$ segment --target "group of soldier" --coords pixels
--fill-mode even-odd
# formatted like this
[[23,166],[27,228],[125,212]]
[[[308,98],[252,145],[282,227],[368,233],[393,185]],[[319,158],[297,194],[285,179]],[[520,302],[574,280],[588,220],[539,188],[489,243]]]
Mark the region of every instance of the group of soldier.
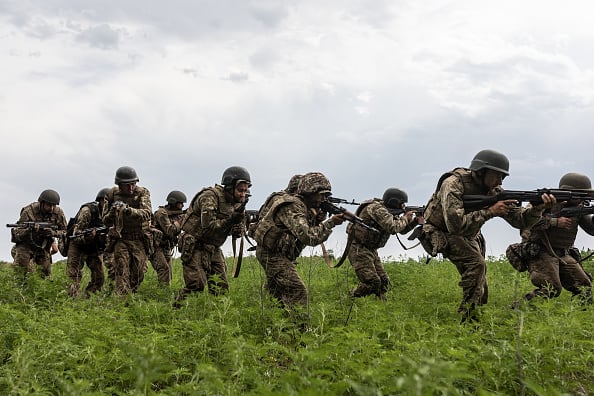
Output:
[[[468,210],[464,204],[464,196],[497,196],[502,190],[503,179],[509,175],[509,162],[506,156],[494,150],[482,150],[475,155],[468,168],[460,167],[444,174],[423,211],[409,209],[407,192],[393,187],[387,189],[382,197],[363,201],[353,213],[329,204],[332,192],[330,180],[318,171],[292,176],[286,189],[272,193],[258,211],[256,219],[246,216],[245,208],[252,184],[249,172],[241,166],[228,167],[223,173],[220,184],[204,188],[195,195],[185,211],[186,196],[180,191],[169,192],[166,204],[153,213],[149,190],[138,185],[139,179],[134,168],[123,166],[116,170],[114,187],[101,189],[94,201],[84,204],[69,223],[59,206],[60,198],[56,191],[44,190],[38,200],[23,208],[19,220],[12,230],[15,270],[23,279],[39,265],[43,277],[51,274],[51,245],[57,237],[61,254],[67,257],[67,274],[70,279],[69,296],[78,296],[85,262],[91,272],[91,279],[85,290],[86,297],[104,286],[104,263],[114,284],[114,292],[120,295],[136,292],[142,282],[150,261],[161,283],[170,285],[172,256],[176,245],[181,255],[184,285],[177,295],[174,307],[180,307],[188,294],[205,290],[217,295],[228,290],[227,266],[221,247],[229,237],[254,239],[256,246],[256,257],[266,275],[266,290],[283,306],[301,316],[308,302],[308,291],[296,268],[296,261],[305,247],[323,244],[337,226],[347,221],[348,238],[343,261],[347,256],[360,282],[352,292],[353,297],[375,296],[384,301],[391,281],[377,253],[395,233],[405,234],[416,228],[415,235],[430,256],[440,254],[451,261],[459,272],[462,297],[458,310],[462,321],[478,321],[478,307],[487,303],[488,295],[485,255],[485,240],[481,232],[482,225],[491,218],[500,217],[519,230],[523,241],[507,251],[510,261],[523,263],[536,289],[524,296],[526,302],[537,296],[549,298],[558,296],[564,287],[584,303],[592,303],[591,276],[582,268],[580,255],[573,246],[579,226],[588,233],[594,235],[593,215],[583,211],[572,212],[573,216],[558,216],[560,208],[584,208],[590,202],[586,199],[572,199],[561,202],[553,192],[544,191],[536,201],[524,206],[515,199],[500,199],[478,209]],[[592,191],[589,177],[578,173],[568,173],[561,178],[558,188],[569,191]]]

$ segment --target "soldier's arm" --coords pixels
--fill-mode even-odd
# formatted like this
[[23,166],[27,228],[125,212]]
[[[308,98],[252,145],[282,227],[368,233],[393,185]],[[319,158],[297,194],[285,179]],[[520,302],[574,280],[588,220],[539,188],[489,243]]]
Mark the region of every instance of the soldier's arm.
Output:
[[463,204],[462,197],[464,193],[464,189],[462,183],[455,177],[453,176],[446,179],[443,183],[439,192],[442,204],[444,218],[448,232],[457,235],[474,235],[478,233],[485,222],[494,216],[487,209],[483,209],[466,213]]
[[315,246],[327,240],[335,226],[334,222],[330,219],[327,220],[317,225],[313,226],[309,224],[306,208],[296,205],[287,205],[280,208],[278,212],[277,217],[302,244],[310,246]]

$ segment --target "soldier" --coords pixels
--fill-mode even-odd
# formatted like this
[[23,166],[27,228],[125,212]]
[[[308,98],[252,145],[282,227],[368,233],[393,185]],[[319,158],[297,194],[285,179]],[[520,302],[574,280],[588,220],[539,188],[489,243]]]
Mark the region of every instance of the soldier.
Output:
[[85,262],[91,273],[91,278],[85,290],[85,297],[89,297],[91,293],[98,291],[103,287],[105,276],[102,261],[102,254],[105,247],[106,232],[102,220],[102,214],[105,203],[106,196],[111,188],[104,188],[99,191],[96,196],[95,201],[83,204],[74,218],[74,228],[71,235],[67,235],[66,238],[70,238],[67,254],[67,274],[71,281],[68,290],[69,297],[75,297],[79,295],[80,285],[82,277],[82,273]]
[[409,196],[403,191],[396,188],[389,188],[384,193],[382,199],[373,199],[362,202],[355,214],[362,218],[366,224],[378,230],[377,232],[364,228],[352,223],[347,226],[347,232],[352,242],[347,250],[349,259],[359,280],[359,284],[353,291],[353,297],[363,297],[369,295],[376,295],[379,299],[384,300],[390,283],[390,279],[383,266],[377,250],[385,246],[390,236],[397,233],[404,234],[408,233],[418,224],[422,224],[425,220],[420,216],[416,216],[413,211],[402,213]]
[[249,173],[245,168],[238,166],[233,166],[226,169],[222,176],[221,185],[216,185],[204,188],[196,194],[191,201],[183,220],[182,225],[183,234],[180,238],[180,248],[185,286],[179,291],[174,307],[179,307],[182,300],[190,293],[203,291],[206,286],[211,294],[225,293],[229,287],[227,276],[227,266],[221,248],[234,227],[244,223],[246,198],[251,186],[251,178]]
[[[51,276],[51,252],[56,238],[66,231],[67,222],[63,211],[58,206],[60,202],[60,196],[56,191],[49,189],[41,192],[37,202],[33,202],[22,209],[17,224],[24,225],[11,229],[12,242],[15,243],[14,267],[17,274],[25,281],[27,274],[35,271],[34,263],[39,266],[41,271],[40,275],[45,278]],[[34,223],[49,223],[43,226]],[[30,226],[25,226],[26,222]]]
[[476,154],[468,168],[457,168],[441,176],[435,191],[428,203],[424,215],[426,222],[423,226],[423,233],[420,238],[424,248],[431,256],[441,253],[455,265],[461,277],[459,285],[462,289],[463,295],[458,311],[462,316],[461,321],[478,321],[476,307],[487,303],[488,295],[485,255],[485,240],[481,232],[481,228],[485,222],[495,217],[501,217],[515,228],[526,228],[537,222],[545,208],[556,201],[554,196],[547,194],[542,195],[543,204],[529,208],[520,207],[515,200],[501,200],[487,208],[468,212],[463,207],[463,195],[493,195],[502,190],[502,181],[509,173],[509,161],[505,155],[493,150],[482,150]]
[[159,284],[170,285],[172,276],[172,262],[173,250],[177,244],[178,236],[181,230],[181,225],[184,213],[183,208],[187,200],[186,196],[183,192],[174,190],[169,193],[166,198],[167,204],[164,206],[160,206],[154,214],[154,226],[163,233],[160,243],[155,246],[155,251],[150,260],[153,267],[157,274]]
[[[578,225],[590,235],[594,235],[593,214],[579,214],[579,208],[584,206],[582,200],[572,200],[566,203],[556,204],[551,210],[547,210],[544,216],[531,228],[523,230],[522,235],[523,242],[528,245],[524,250],[533,254],[527,259],[531,282],[537,288],[523,297],[528,301],[537,296],[548,298],[558,297],[563,288],[578,296],[583,303],[592,303],[591,277],[582,269],[580,252],[574,245],[578,230]],[[573,190],[591,190],[591,181],[586,175],[575,173],[567,173],[560,180],[558,189]],[[575,215],[558,215],[562,208],[577,210]]]
[[123,166],[117,169],[115,176],[115,186],[106,194],[106,201],[103,211],[103,222],[109,229],[105,252],[113,253],[113,261],[115,273],[115,293],[121,295],[136,291],[143,280],[147,267],[147,261],[152,249],[152,234],[150,228],[152,213],[150,194],[148,189],[137,185],[139,179],[135,170],[128,166]]
[[[308,302],[308,295],[306,287],[296,270],[294,262],[306,246],[315,246],[327,240],[336,225],[342,224],[344,218],[343,214],[334,215],[327,220],[317,225],[312,225],[310,209],[318,209],[320,205],[331,193],[331,186],[329,181],[322,173],[313,172],[303,175],[298,185],[297,194],[284,194],[272,201],[268,210],[258,223],[254,231],[254,237],[257,243],[256,256],[259,262],[266,272],[268,291],[285,306],[293,308],[305,307]],[[299,317],[303,314],[298,312]]]

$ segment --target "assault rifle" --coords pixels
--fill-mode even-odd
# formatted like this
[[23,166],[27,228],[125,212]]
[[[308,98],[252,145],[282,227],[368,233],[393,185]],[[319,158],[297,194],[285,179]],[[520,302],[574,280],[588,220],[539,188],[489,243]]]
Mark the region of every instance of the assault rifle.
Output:
[[368,225],[359,217],[344,208],[337,206],[333,203],[325,199],[320,205],[320,209],[325,212],[333,215],[336,214],[343,214],[345,219],[353,223],[360,225],[368,230],[379,233],[377,229]]
[[20,223],[12,224],[6,224],[6,227],[13,228],[21,228],[42,229],[51,229],[56,230],[59,228],[57,224],[46,222],[40,222],[29,221]]
[[515,200],[519,202],[529,202],[532,204],[539,204],[543,203],[541,198],[542,194],[552,194],[559,202],[566,201],[575,199],[580,200],[594,200],[594,192],[589,190],[568,190],[544,188],[530,191],[515,190],[504,190],[495,195],[463,195],[463,201],[464,209],[469,212],[478,210],[489,207],[499,201],[506,200]]
[[404,209],[400,208],[388,208],[388,210],[391,214],[396,215],[400,215],[410,211],[413,211],[416,216],[423,216],[424,212],[426,208],[425,206],[406,206]]
[[100,235],[107,234],[108,230],[108,227],[104,226],[98,226],[100,227],[96,227],[88,228],[77,233],[72,235],[68,236],[69,239],[73,239],[78,237],[83,236],[90,234],[94,231],[95,231],[97,235]]
[[354,199],[350,201],[340,198],[330,196],[330,197],[327,198],[328,201],[335,204],[344,204],[355,205],[359,205],[361,204],[357,202],[356,203]]
[[584,215],[594,214],[594,206],[573,206],[571,207],[563,208],[558,212],[553,214],[553,217],[565,217],[569,218],[574,217],[580,217]]

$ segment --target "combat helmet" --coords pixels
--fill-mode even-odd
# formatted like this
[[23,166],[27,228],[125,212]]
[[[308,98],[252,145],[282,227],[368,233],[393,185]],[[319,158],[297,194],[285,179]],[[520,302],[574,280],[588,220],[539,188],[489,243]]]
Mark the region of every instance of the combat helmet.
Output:
[[50,204],[57,205],[61,204],[60,203],[60,196],[55,190],[49,189],[42,191],[40,195],[39,194],[38,202],[46,202]]
[[174,205],[178,203],[186,203],[187,201],[186,195],[182,192],[181,191],[173,190],[167,196],[166,200],[169,205]]
[[572,190],[591,190],[591,182],[588,176],[579,173],[571,172],[562,176],[559,182],[559,189]]
[[127,166],[123,166],[118,168],[115,175],[115,184],[121,184],[137,182],[140,181],[134,168]]
[[299,174],[295,174],[297,175],[292,176],[285,190],[285,192],[292,194],[296,193],[298,188],[299,183],[303,175]]
[[395,188],[388,188],[383,195],[382,200],[387,207],[393,208],[397,208],[408,201],[408,197],[405,191]]
[[251,187],[251,178],[249,172],[245,168],[238,166],[233,166],[228,168],[224,171],[222,176],[221,185],[228,187],[235,187],[236,184],[240,182],[244,182],[248,184],[248,187]]
[[306,195],[318,193],[327,194],[331,194],[331,186],[330,182],[326,177],[326,176],[319,172],[311,172],[303,175],[300,180],[297,189],[297,193],[301,195]]
[[95,201],[98,201],[105,198],[111,189],[112,188],[103,188],[98,192],[96,196]]
[[473,171],[479,171],[483,169],[491,169],[502,173],[507,176],[509,175],[509,161],[507,157],[503,154],[493,150],[485,149],[487,150],[482,150],[477,153],[472,160],[469,168]]

